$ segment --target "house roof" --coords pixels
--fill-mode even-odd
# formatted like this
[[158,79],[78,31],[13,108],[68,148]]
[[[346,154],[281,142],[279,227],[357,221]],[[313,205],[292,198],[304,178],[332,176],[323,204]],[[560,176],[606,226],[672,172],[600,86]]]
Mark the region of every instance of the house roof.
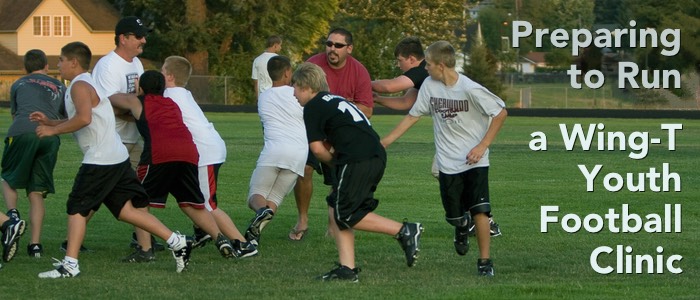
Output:
[[0,44],[0,57],[3,57],[0,60],[0,70],[24,70],[24,66],[23,59],[10,50]]
[[[63,0],[92,31],[114,31],[114,28],[120,17],[118,11],[105,0]],[[23,0],[20,6],[16,0],[0,0],[0,31],[16,31],[20,26],[35,10],[43,0]]]
[[546,63],[546,59],[545,58],[546,52],[530,52],[526,54],[525,53],[524,57],[531,61],[535,63]]

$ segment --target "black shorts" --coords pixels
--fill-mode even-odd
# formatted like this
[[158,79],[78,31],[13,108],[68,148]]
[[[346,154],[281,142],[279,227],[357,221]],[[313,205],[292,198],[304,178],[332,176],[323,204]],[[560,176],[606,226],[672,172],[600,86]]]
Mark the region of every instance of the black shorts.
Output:
[[323,174],[322,169],[322,163],[320,163],[313,153],[309,150],[308,153],[306,164],[307,165],[313,167],[316,172],[320,175],[321,174]]
[[372,197],[383,175],[385,168],[385,161],[377,157],[370,159],[358,162],[335,166],[335,174],[338,179],[337,185],[334,185],[331,194],[326,198],[328,205],[334,208],[336,223],[341,230],[352,228],[368,214],[376,209],[378,205],[378,200]]
[[138,177],[146,191],[150,199],[150,206],[156,208],[164,208],[168,194],[172,194],[180,207],[190,206],[199,209],[205,209],[205,200],[199,185],[198,173],[198,169],[197,165],[186,162],[168,162],[164,163],[149,165],[139,165],[137,169]]
[[148,204],[148,198],[146,193],[135,174],[128,159],[123,162],[115,165],[103,165],[83,164],[81,165],[75,178],[74,184],[66,205],[68,215],[80,214],[87,217],[91,210],[97,211],[103,202],[114,216],[118,220],[121,210],[127,201],[131,200],[133,206],[137,208],[146,207]]
[[459,219],[468,211],[473,215],[480,213],[485,213],[489,215],[491,211],[488,182],[488,167],[477,167],[458,174],[449,175],[440,172],[439,176],[440,192],[444,209],[447,219]]

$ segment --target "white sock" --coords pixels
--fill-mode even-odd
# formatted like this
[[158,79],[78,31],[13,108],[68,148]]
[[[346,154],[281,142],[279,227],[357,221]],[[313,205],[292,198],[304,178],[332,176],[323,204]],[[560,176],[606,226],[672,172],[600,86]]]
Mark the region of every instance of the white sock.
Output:
[[178,233],[173,232],[166,242],[167,242],[170,247],[174,250],[178,250],[183,248],[186,244],[186,241],[177,234]]
[[78,266],[78,259],[67,256],[65,256],[64,259],[64,263],[68,265],[73,268],[77,268]]

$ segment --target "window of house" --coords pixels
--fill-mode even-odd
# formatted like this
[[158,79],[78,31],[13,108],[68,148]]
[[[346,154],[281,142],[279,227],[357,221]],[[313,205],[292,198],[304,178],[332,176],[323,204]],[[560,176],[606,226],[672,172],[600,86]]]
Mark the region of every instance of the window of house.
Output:
[[33,16],[33,32],[35,36],[70,36],[72,32],[71,21],[71,16]]

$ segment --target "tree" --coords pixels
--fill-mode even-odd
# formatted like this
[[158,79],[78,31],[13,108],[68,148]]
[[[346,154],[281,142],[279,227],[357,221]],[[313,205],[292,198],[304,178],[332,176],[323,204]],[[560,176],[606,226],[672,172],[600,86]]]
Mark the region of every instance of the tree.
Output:
[[[314,49],[319,38],[327,32],[330,19],[337,9],[337,0],[322,1],[306,0],[269,1],[204,0],[114,0],[113,4],[125,15],[138,15],[154,28],[148,40],[143,57],[161,62],[166,56],[179,55],[187,57],[193,64],[194,74],[204,74],[230,76],[234,82],[228,90],[228,97],[234,99],[231,103],[254,103],[254,98],[250,73],[253,59],[263,50],[266,37],[273,34],[282,36],[285,41],[282,55],[286,54],[296,62]],[[196,99],[209,102],[214,99]],[[215,95],[211,97],[223,98],[223,95]]]
[[478,25],[477,33],[475,35],[475,42],[470,50],[468,64],[466,61],[463,67],[465,75],[489,89],[492,92],[505,100],[503,93],[504,89],[500,78],[496,76],[497,64],[495,57],[491,54],[483,41],[483,38],[481,34],[480,25]]
[[393,51],[396,44],[406,36],[418,36],[425,47],[438,40],[445,40],[451,42],[454,47],[459,50],[463,47],[466,38],[457,32],[463,32],[466,26],[466,20],[464,14],[464,7],[462,1],[438,0],[395,1],[391,0],[342,0],[339,9],[332,23],[333,27],[344,27],[352,32],[355,43],[353,55],[366,66],[372,78],[390,78],[399,74],[399,70],[395,67]]

